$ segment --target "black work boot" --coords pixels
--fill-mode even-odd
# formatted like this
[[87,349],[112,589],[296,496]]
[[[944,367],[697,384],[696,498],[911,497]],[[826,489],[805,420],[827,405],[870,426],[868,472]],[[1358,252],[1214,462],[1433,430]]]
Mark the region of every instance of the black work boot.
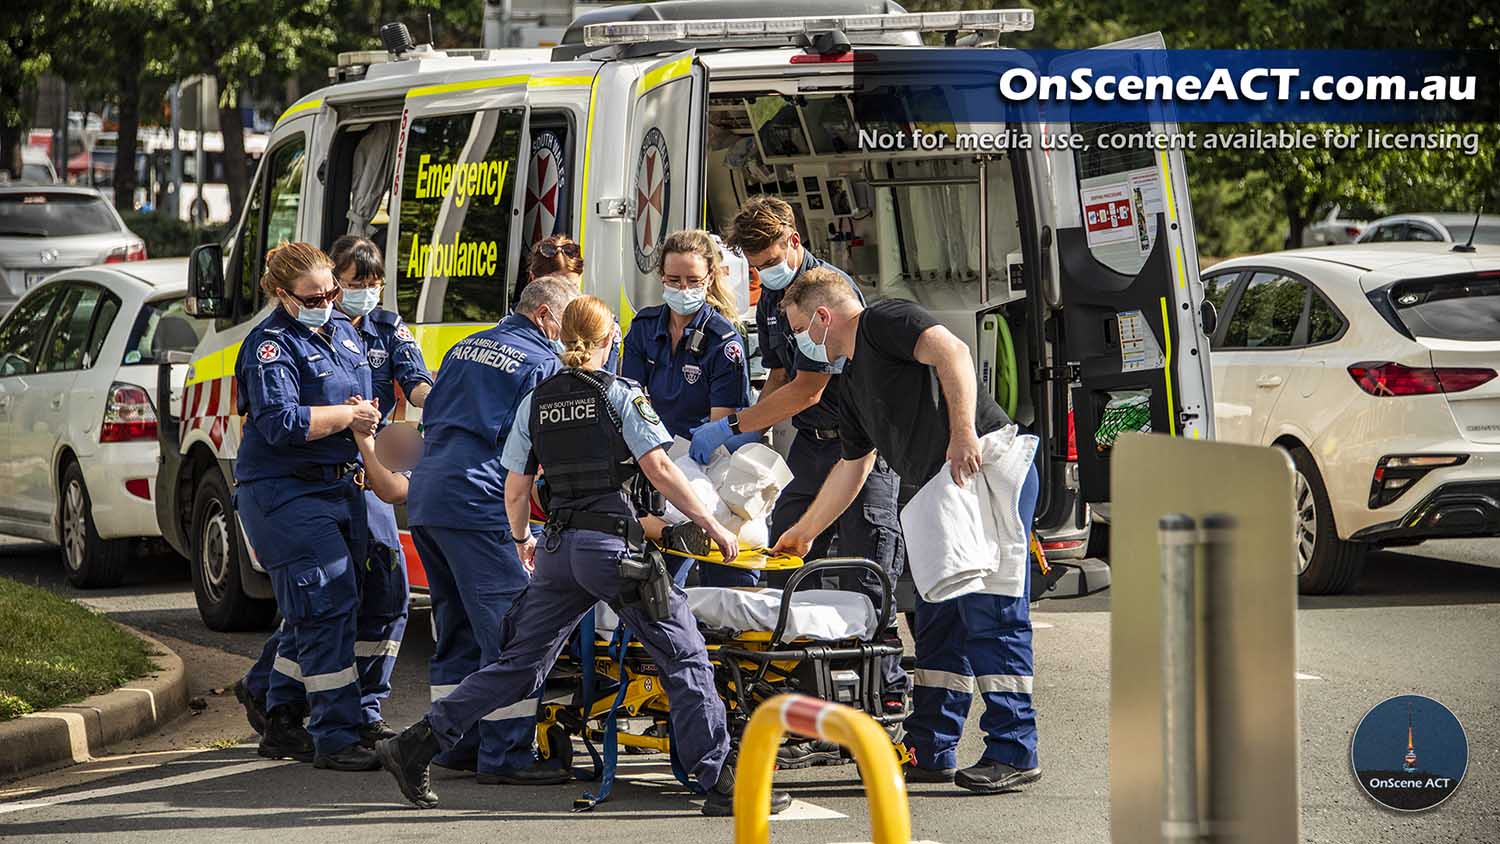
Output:
[[939,769],[927,768],[916,765],[908,765],[903,767],[903,771],[906,781],[917,783],[953,783],[957,772],[955,768],[943,768]]
[[418,808],[432,808],[438,805],[438,796],[432,791],[428,765],[441,749],[428,721],[424,718],[394,737],[377,742],[375,750],[381,766],[395,778],[404,796]]
[[256,700],[251,694],[242,679],[233,684],[233,691],[236,698],[244,708],[248,723],[257,734],[264,734],[267,726],[267,715],[263,700]]
[[698,556],[706,556],[716,547],[712,540],[704,529],[691,521],[663,528],[662,547]]
[[[730,760],[721,770],[719,779],[706,795],[702,811],[703,815],[713,817],[728,817],[733,815],[733,806],[735,781],[733,760]],[[788,792],[773,789],[770,794],[770,814],[774,815],[783,812],[791,805],[792,799]]]
[[477,783],[485,785],[503,784],[508,785],[557,785],[569,783],[572,779],[571,770],[558,767],[549,767],[534,759],[531,764],[525,768],[491,772],[479,772],[476,776]]
[[257,752],[263,758],[278,759],[289,758],[302,762],[313,762],[316,754],[312,738],[303,725],[300,710],[286,705],[273,708],[268,714],[265,731],[262,736]]
[[364,724],[359,727],[359,743],[364,747],[372,750],[377,742],[384,739],[396,737],[397,733],[384,719],[377,719],[376,721]]
[[798,740],[782,745],[777,752],[777,768],[787,770],[796,770],[816,766],[841,764],[845,761],[839,745],[829,742],[813,740]]
[[969,790],[982,793],[1008,793],[1021,791],[1041,778],[1041,768],[1019,769],[1001,763],[983,759],[975,765],[957,772],[954,779],[956,785]]
[[380,768],[380,762],[375,752],[358,741],[334,753],[326,754],[318,753],[313,764],[316,768],[340,771],[372,771]]

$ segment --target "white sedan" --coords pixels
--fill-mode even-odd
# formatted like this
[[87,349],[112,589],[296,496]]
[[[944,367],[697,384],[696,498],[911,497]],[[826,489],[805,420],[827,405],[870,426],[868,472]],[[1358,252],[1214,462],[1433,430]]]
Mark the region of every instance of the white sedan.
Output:
[[1286,449],[1297,468],[1298,585],[1304,593],[1337,593],[1355,584],[1370,546],[1413,544],[1427,539],[1500,536],[1500,249],[1480,247],[1473,253],[1454,252],[1452,243],[1396,243],[1295,250],[1230,260],[1203,273],[1207,296],[1219,312],[1211,338],[1217,438]]
[[[160,535],[153,497],[158,458],[156,394],[159,364],[167,351],[191,351],[207,325],[183,312],[187,273],[185,259],[167,259],[73,269],[57,273],[30,291],[0,323],[0,531],[59,544],[68,579],[80,588],[117,585],[125,574],[138,539]],[[180,390],[186,366],[172,366],[172,389]]]

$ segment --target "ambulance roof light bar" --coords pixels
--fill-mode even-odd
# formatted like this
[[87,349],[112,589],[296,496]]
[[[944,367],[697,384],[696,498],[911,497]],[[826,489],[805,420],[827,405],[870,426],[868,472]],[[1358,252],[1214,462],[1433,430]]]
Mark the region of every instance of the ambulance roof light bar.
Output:
[[668,42],[717,43],[785,38],[790,40],[803,33],[836,30],[849,34],[873,34],[903,32],[944,32],[967,31],[1004,32],[1031,31],[1034,23],[1034,11],[1029,9],[998,9],[994,10],[868,15],[789,17],[674,21],[626,22],[592,24],[584,27],[584,44],[591,47]]

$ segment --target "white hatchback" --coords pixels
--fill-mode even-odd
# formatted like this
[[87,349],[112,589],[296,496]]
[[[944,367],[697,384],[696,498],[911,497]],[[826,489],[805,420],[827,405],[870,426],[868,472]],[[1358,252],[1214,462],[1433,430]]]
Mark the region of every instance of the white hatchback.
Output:
[[1220,314],[1210,333],[1217,439],[1285,448],[1297,468],[1298,585],[1303,593],[1337,593],[1353,586],[1371,546],[1413,544],[1427,539],[1500,536],[1500,249],[1480,246],[1472,252],[1455,251],[1452,243],[1396,243],[1295,250],[1233,259],[1203,272],[1207,295]]
[[[0,531],[59,544],[68,579],[80,588],[119,584],[139,538],[160,536],[153,495],[159,453],[155,404],[159,365],[167,352],[192,350],[207,324],[184,313],[186,260],[170,259],[72,269],[58,273],[26,294],[0,324]],[[172,366],[172,389],[179,392],[187,366]]]

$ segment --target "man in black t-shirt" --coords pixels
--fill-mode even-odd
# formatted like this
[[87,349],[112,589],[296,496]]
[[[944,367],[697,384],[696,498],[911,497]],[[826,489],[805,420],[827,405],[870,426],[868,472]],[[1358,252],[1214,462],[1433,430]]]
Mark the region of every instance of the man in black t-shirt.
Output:
[[[800,553],[854,498],[879,453],[902,478],[920,486],[945,470],[961,485],[982,467],[980,437],[1010,423],[992,398],[978,394],[969,348],[918,304],[890,299],[867,308],[834,279],[810,274],[794,283],[784,297],[785,318],[801,344],[815,346],[819,357],[848,360],[841,378],[841,458],[803,517],[781,535],[775,550]],[[969,790],[990,793],[1019,791],[1040,778],[1032,693],[1032,656],[1028,585],[1019,596],[976,592],[934,604],[918,598],[914,625],[917,667],[914,679],[914,711],[904,724],[916,760],[906,777],[919,781],[952,781]],[[956,748],[975,688],[984,694],[986,749],[977,765],[957,771]],[[1039,483],[1034,465],[1021,489],[1021,519],[1029,530]],[[914,560],[924,549],[910,549]]]

